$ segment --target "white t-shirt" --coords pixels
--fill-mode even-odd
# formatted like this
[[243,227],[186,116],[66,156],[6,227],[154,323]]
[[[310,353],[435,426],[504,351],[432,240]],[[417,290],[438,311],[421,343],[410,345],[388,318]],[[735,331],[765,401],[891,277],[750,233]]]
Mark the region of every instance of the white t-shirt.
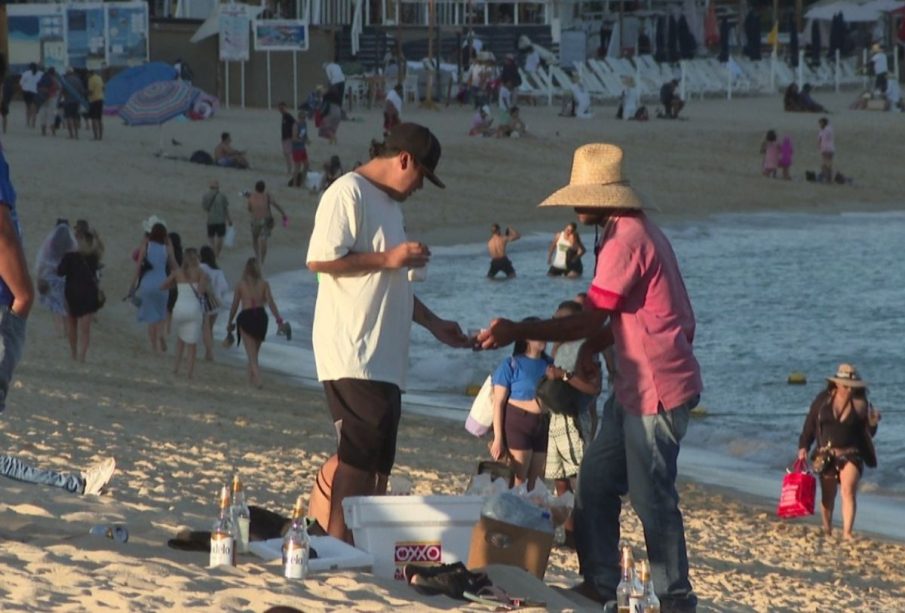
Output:
[[20,78],[20,86],[24,92],[33,93],[37,93],[38,84],[44,73],[40,70],[34,73],[29,70],[23,72]]
[[[352,378],[394,383],[404,390],[407,377],[414,296],[405,268],[346,276],[320,275],[314,315],[312,340],[318,377],[322,381]],[[335,181],[324,193],[317,210],[306,260],[319,262],[334,261],[352,252],[361,253],[385,252],[406,241],[403,216],[400,204],[359,174],[351,171]]]
[[540,64],[541,58],[539,54],[536,50],[534,50],[526,56],[525,61],[525,68],[526,72],[531,73],[535,73],[538,69]]
[[345,81],[345,76],[340,66],[334,62],[330,62],[325,67],[325,73],[331,85],[334,85]]
[[877,52],[871,57],[871,61],[873,64],[874,75],[880,75],[888,73],[888,67],[886,54],[882,52]]

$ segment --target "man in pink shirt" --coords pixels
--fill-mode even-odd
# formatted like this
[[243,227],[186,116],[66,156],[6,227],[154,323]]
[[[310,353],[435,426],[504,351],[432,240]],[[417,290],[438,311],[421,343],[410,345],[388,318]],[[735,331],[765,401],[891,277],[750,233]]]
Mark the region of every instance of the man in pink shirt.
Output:
[[576,590],[600,602],[613,601],[620,578],[619,549],[621,497],[627,493],[642,523],[655,586],[663,611],[695,611],[697,602],[689,580],[684,527],[675,483],[680,442],[686,431],[691,409],[697,405],[703,388],[698,364],[692,350],[695,328],[694,315],[672,246],[659,228],[643,213],[641,200],[621,174],[622,150],[607,144],[588,144],[575,151],[570,184],[551,195],[540,206],[572,206],[582,224],[603,227],[595,274],[583,312],[566,318],[517,323],[497,318],[477,340],[484,349],[499,347],[519,339],[562,341],[587,339],[580,353],[580,363],[612,344],[616,356],[614,394],[606,403],[598,435],[588,447],[579,472],[574,520],[578,553],[584,582]]

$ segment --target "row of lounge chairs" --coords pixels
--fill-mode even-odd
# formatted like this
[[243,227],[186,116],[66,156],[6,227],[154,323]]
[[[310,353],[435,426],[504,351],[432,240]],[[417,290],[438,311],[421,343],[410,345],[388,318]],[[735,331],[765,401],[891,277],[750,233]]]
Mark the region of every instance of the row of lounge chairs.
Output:
[[[619,99],[624,88],[623,77],[632,77],[642,97],[658,97],[661,85],[672,78],[684,80],[685,97],[726,96],[731,91],[733,95],[754,95],[771,93],[780,91],[798,80],[798,70],[779,58],[773,64],[773,75],[771,80],[771,59],[768,57],[758,62],[742,57],[732,57],[729,63],[721,63],[715,58],[700,58],[685,60],[678,64],[658,63],[648,54],[631,59],[623,58],[589,59],[573,66],[573,73],[595,101],[611,101]],[[534,103],[551,104],[572,86],[572,76],[559,66],[551,65],[530,73],[520,70],[522,82],[518,90],[519,97]],[[802,65],[802,81],[816,87],[832,87],[836,84],[835,63],[824,59],[819,66]],[[854,58],[841,60],[839,68],[839,82],[841,86],[861,84],[863,77],[857,73]]]

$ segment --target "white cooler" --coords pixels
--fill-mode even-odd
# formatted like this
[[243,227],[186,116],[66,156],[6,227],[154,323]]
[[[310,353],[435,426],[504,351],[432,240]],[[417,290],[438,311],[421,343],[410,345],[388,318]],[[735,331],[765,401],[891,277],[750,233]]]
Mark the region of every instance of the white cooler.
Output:
[[484,501],[483,496],[382,496],[346,498],[342,503],[347,528],[352,530],[356,548],[366,551],[374,556],[373,574],[402,580],[402,568],[408,563],[431,564],[462,562],[467,564],[472,531],[479,518]]

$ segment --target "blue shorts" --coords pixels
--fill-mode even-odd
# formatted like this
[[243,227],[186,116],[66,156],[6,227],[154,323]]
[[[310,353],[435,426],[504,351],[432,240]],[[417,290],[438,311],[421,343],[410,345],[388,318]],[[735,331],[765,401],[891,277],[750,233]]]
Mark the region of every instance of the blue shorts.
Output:
[[15,368],[21,358],[25,342],[25,321],[19,317],[11,313],[8,306],[0,306],[0,413],[5,409],[5,402]]

